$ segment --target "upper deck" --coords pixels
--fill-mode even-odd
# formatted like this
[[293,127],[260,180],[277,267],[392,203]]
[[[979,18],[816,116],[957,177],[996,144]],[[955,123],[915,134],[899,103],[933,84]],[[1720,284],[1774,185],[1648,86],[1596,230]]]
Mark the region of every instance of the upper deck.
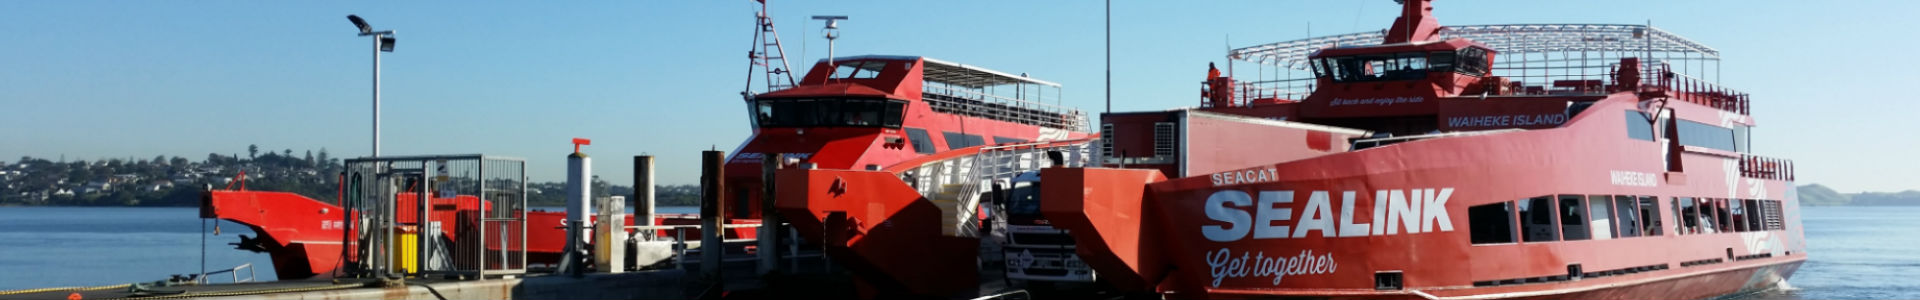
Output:
[[[1382,45],[1388,34],[1378,31],[1318,37],[1233,49],[1228,58],[1260,64],[1259,78],[1233,84],[1233,103],[1254,103],[1305,99],[1324,84],[1404,79],[1405,70],[1438,71],[1450,70],[1473,77],[1490,79],[1463,83],[1477,83],[1438,96],[1506,97],[1521,96],[1598,96],[1633,88],[1745,115],[1750,111],[1748,94],[1718,85],[1720,52],[1703,44],[1648,25],[1572,24],[1513,24],[1439,27],[1431,40]],[[1619,76],[1625,62],[1639,61],[1638,76]],[[1418,49],[1463,42],[1468,46],[1458,50]],[[1282,78],[1264,78],[1271,67],[1273,74],[1289,74]],[[1320,82],[1320,77],[1332,77],[1331,82]],[[1485,65],[1472,59],[1485,57]],[[1291,73],[1310,73],[1299,78]]]
[[[752,101],[766,102],[808,98],[835,97],[880,98],[909,102],[924,102],[933,112],[1080,132],[1088,131],[1089,123],[1084,113],[1061,105],[1061,85],[1040,79],[926,57],[909,56],[865,55],[820,60],[796,87],[759,94]],[[888,117],[885,126],[899,127],[898,119]],[[899,108],[889,106],[884,113],[891,117]],[[782,125],[789,127],[801,125],[842,125],[815,123]]]

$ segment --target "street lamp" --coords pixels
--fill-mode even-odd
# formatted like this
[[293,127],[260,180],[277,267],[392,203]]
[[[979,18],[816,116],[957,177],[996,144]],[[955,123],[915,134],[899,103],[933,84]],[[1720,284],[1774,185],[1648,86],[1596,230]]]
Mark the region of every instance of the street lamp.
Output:
[[380,52],[393,52],[396,43],[395,32],[391,30],[381,31],[376,31],[363,19],[355,15],[346,16],[359,30],[359,36],[368,36],[373,37],[374,44],[373,61],[372,100],[373,98],[372,152],[371,157],[378,157],[380,153],[380,132],[379,127],[380,117]]

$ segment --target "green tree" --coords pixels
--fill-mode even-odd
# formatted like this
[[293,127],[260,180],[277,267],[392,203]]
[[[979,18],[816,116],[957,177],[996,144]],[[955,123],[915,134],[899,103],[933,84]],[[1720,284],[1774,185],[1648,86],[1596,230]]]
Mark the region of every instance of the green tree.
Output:
[[258,150],[258,146],[253,144],[250,144],[248,148],[249,156],[249,160],[253,159],[257,157]]

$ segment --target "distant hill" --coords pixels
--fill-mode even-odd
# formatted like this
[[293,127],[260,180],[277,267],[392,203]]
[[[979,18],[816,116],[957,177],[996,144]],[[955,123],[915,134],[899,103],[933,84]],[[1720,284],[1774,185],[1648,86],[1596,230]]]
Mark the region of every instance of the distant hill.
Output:
[[1912,190],[1894,193],[1878,192],[1868,192],[1848,194],[1843,194],[1818,184],[1809,184],[1796,187],[1799,199],[1803,204],[1811,206],[1920,206],[1920,191]]
[[1840,193],[1822,185],[1816,184],[1797,186],[1798,198],[1802,204],[1813,206],[1831,206],[1848,205],[1851,201],[1850,195]]

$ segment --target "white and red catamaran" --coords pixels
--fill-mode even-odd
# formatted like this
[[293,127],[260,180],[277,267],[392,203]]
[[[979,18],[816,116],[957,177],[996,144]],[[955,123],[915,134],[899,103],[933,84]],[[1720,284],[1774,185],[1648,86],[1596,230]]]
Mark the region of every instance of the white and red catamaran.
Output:
[[[1199,108],[1102,115],[1097,167],[1059,167],[1040,170],[1041,210],[1052,226],[1070,230],[1078,247],[1071,263],[1091,265],[1101,279],[1120,288],[1181,298],[1526,299],[1700,299],[1760,290],[1782,284],[1807,258],[1789,161],[1751,155],[1749,97],[1690,74],[1716,75],[1719,51],[1650,26],[1570,24],[1438,26],[1429,0],[1409,0],[1389,30],[1296,40],[1233,50],[1232,58],[1313,72],[1310,79],[1244,82],[1210,75]],[[957,235],[936,232],[955,211],[936,205],[941,196],[916,183],[910,162],[884,170],[786,170],[780,173],[781,208],[791,216],[811,215],[825,223],[827,243],[866,251],[863,259],[927,271],[941,259],[972,258],[976,249],[937,246]],[[973,277],[951,272],[936,278],[903,271],[886,274],[910,293],[956,293],[933,285]],[[935,154],[935,158],[986,155],[980,149]]]

